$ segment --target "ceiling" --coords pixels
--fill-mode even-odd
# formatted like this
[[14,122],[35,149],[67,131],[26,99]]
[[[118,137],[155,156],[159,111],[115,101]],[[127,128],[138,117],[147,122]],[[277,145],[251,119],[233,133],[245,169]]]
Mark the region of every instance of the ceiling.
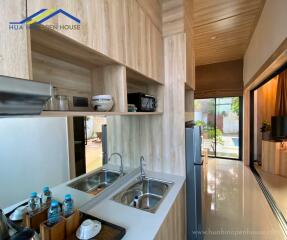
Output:
[[203,65],[234,60],[243,58],[243,56],[246,50],[260,14],[266,0],[194,0],[194,33],[195,49],[196,65]]

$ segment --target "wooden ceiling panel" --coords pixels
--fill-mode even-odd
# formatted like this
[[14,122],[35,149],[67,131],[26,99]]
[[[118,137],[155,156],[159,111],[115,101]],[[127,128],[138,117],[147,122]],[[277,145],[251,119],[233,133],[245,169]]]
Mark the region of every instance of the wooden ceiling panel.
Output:
[[194,0],[194,10],[193,14],[195,27],[194,28],[194,35],[195,49],[196,65],[202,65],[238,59],[243,57],[244,53],[246,50],[260,14],[265,2],[264,0]]

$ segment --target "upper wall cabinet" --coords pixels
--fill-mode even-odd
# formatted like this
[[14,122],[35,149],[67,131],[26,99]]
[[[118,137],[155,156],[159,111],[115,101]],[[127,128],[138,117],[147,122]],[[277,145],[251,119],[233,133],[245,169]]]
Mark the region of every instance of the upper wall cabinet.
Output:
[[157,27],[144,9],[140,6],[136,0],[49,0],[27,0],[28,6],[28,15],[31,15],[43,8],[52,9],[62,9],[75,16],[81,20],[80,26],[80,30],[67,30],[60,27],[64,25],[75,25],[74,20],[62,14],[59,14],[49,19],[44,23],[58,26],[57,31],[75,40],[100,52],[119,62],[124,64],[145,75],[159,82],[163,83],[163,47],[161,34]]
[[1,0],[0,17],[0,75],[4,75],[14,77],[22,78],[26,79],[30,79],[29,70],[29,65],[30,51],[28,41],[28,31],[24,29],[17,29],[12,27],[8,22],[17,22],[22,20],[26,18],[26,0]]

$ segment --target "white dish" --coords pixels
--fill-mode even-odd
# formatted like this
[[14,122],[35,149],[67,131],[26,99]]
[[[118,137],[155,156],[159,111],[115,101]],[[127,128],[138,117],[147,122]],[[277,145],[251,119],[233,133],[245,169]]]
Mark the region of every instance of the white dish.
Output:
[[92,100],[104,101],[108,100],[112,100],[112,96],[110,95],[95,95],[97,96],[92,96]]
[[87,219],[87,220],[84,221],[77,230],[76,234],[77,238],[83,240],[87,240],[94,237],[99,234],[99,233],[101,230],[101,224],[99,221]]
[[99,100],[92,100],[91,103],[93,109],[100,112],[106,112],[111,110],[114,104],[113,100],[97,101]]
[[21,206],[16,209],[14,211],[9,217],[10,220],[14,221],[18,221],[23,219],[23,215],[27,212],[27,206]]

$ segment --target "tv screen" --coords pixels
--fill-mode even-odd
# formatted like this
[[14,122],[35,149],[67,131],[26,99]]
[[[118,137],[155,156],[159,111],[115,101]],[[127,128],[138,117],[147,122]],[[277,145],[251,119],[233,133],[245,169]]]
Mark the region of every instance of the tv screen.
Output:
[[287,139],[287,116],[273,116],[272,118],[271,125],[272,133],[272,137],[276,139]]

